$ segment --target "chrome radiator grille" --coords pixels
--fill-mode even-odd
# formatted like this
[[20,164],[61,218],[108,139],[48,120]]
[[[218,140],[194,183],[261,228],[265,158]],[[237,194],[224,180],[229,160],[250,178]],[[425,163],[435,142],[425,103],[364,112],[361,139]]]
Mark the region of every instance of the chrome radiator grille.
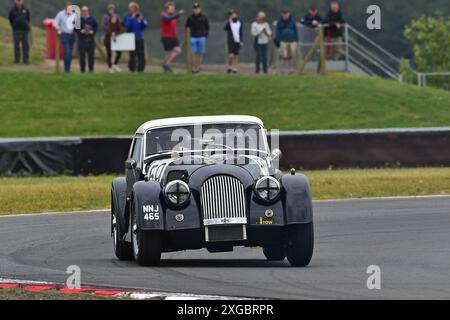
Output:
[[242,184],[239,180],[230,176],[216,176],[205,181],[201,189],[201,196],[204,225],[208,226],[230,224],[247,224],[244,186]]

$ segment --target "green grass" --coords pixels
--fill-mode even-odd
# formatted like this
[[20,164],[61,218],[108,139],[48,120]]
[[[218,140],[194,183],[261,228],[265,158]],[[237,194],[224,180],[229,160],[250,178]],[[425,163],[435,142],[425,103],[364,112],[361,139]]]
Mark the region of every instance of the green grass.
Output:
[[24,213],[58,211],[72,211],[98,209],[105,208],[110,206],[110,187],[113,177],[106,176],[90,177],[74,177],[60,176],[62,177],[10,178],[0,178],[0,214]]
[[[424,168],[419,169],[342,170],[332,171],[310,171],[305,173],[310,179],[312,187],[314,200],[337,199],[389,196],[449,195],[450,195],[450,168]],[[69,211],[103,209],[110,207],[110,186],[113,176],[100,176],[98,177],[59,177],[37,178],[0,178],[0,215],[19,213],[26,213],[56,211]]]
[[0,129],[0,137],[11,137],[132,134],[139,125],[148,120],[166,117],[223,114],[248,114],[261,117],[269,128],[286,130],[341,129],[364,128],[415,127],[445,126],[450,124],[450,92],[429,88],[421,89],[408,85],[401,85],[394,81],[363,78],[348,75],[320,76],[274,76],[268,77],[209,75],[190,76],[182,75],[144,74],[140,75],[128,74],[115,75],[105,74],[81,75],[77,74],[65,75],[22,73],[4,73],[0,75],[2,86],[0,93],[0,111],[2,115],[2,125]]
[[340,199],[372,197],[409,196],[440,195],[450,195],[450,168],[421,168],[417,169],[377,169],[363,170],[359,169],[328,171],[311,171],[306,173],[310,180],[314,199],[317,200]]
[[[8,20],[0,16],[0,66],[12,66],[14,61],[13,46],[12,31]],[[43,30],[38,28],[33,28],[33,44],[30,51],[30,64],[41,64],[44,60],[44,55],[46,48],[46,43],[45,34]]]

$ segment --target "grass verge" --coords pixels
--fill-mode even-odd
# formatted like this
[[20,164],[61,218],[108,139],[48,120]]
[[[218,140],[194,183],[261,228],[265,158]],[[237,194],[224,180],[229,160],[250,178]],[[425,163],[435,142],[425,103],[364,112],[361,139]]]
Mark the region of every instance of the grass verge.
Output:
[[450,195],[450,168],[421,168],[419,169],[378,169],[362,170],[358,169],[329,171],[314,171],[306,173],[310,179],[313,192],[313,196],[315,200],[341,199],[371,197],[410,196],[439,195]]
[[275,76],[266,77],[244,76],[208,75],[118,74],[71,74],[1,73],[2,89],[0,93],[0,109],[2,116],[1,137],[70,136],[133,134],[135,129],[145,121],[167,117],[230,114],[247,114],[261,117],[269,129],[296,130],[371,128],[447,126],[450,122],[450,92],[444,90],[403,85],[394,81],[375,78],[364,78],[348,75],[310,76]]
[[0,214],[25,213],[59,211],[75,211],[108,208],[110,205],[110,187],[113,177],[106,176],[90,177],[63,177],[4,178],[0,179]]
[[[314,200],[339,199],[369,197],[396,196],[445,195],[450,195],[450,168],[425,168],[421,169],[395,169],[312,171],[306,173],[311,182]],[[113,176],[99,176],[97,177],[60,177],[38,178],[0,178],[0,215],[6,215],[11,214],[56,211],[71,211],[102,209],[110,207],[110,186]]]

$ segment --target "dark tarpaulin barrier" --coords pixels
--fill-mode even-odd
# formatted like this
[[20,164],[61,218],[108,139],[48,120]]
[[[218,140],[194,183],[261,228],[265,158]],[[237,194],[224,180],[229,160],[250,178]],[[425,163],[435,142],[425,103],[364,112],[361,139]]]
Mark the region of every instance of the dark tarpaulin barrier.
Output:
[[67,138],[63,139],[53,138],[41,138],[37,139],[0,139],[0,175],[20,175],[37,174],[52,175],[65,174],[72,175],[76,173],[76,158],[77,146],[83,142],[80,138]]
[[[296,169],[359,168],[407,167],[450,166],[450,128],[432,128],[430,129],[394,129],[372,130],[326,131],[298,132],[280,132],[279,137],[279,146],[283,153],[280,165],[282,170]],[[97,174],[123,174],[125,162],[131,142],[131,137],[110,137],[100,138],[90,138],[44,139],[0,139],[0,175],[47,174],[51,175],[58,174],[82,175]]]
[[119,173],[124,172],[124,163],[127,157],[131,141],[130,137],[89,137],[85,138],[47,138],[15,139],[0,139],[0,175],[57,175],[61,174],[72,175],[81,175],[115,173]]
[[450,127],[441,128],[401,129],[375,129],[353,130],[323,131],[289,132],[279,132],[280,149],[284,152],[280,165],[281,169],[297,168],[314,170],[319,169],[375,168],[396,167],[412,168],[417,167],[441,167],[450,165]]
[[132,141],[131,137],[94,137],[90,138],[82,138],[82,144],[77,147],[77,167],[76,174],[85,175],[94,174],[117,173],[124,173],[125,169],[124,164],[128,156],[128,152]]

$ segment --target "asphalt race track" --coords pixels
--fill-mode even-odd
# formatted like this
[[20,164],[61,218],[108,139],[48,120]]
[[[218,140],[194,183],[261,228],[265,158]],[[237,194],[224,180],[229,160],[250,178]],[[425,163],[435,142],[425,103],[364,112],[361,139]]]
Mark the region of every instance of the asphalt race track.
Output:
[[[431,198],[359,200],[315,203],[316,235],[315,254],[310,268],[291,268],[287,262],[267,262],[259,248],[237,248],[233,253],[211,254],[205,251],[195,251],[164,254],[162,266],[157,268],[143,268],[132,262],[120,262],[115,259],[109,234],[109,213],[89,213],[0,217],[0,277],[32,280],[66,282],[65,270],[70,265],[80,265],[82,273],[82,283],[130,288],[141,288],[159,291],[270,298],[317,299],[396,299],[409,299],[450,298],[450,197]],[[381,290],[368,290],[366,284],[367,277],[366,270],[369,265],[378,265],[381,269]]]

